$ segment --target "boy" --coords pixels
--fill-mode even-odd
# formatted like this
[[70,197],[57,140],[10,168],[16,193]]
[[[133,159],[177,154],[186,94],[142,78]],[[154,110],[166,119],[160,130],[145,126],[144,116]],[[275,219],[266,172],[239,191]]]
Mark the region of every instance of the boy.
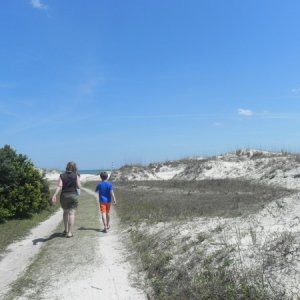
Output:
[[116,199],[113,191],[113,187],[111,182],[107,181],[108,176],[107,172],[101,172],[100,175],[102,182],[99,182],[96,187],[95,192],[97,192],[98,190],[99,196],[99,202],[100,210],[104,227],[103,232],[107,234],[107,231],[110,227],[110,218],[109,211],[110,213],[111,200],[113,200],[113,203],[116,204]]

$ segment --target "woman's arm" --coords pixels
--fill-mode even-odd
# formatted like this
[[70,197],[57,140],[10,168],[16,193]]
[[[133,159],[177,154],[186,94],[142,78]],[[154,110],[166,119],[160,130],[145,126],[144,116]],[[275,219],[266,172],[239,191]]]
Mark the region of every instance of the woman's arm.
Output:
[[81,186],[80,177],[77,175],[76,184],[78,189],[79,188],[80,190]]
[[59,178],[55,192],[52,198],[52,203],[56,203],[57,202],[57,198],[56,197],[59,192],[62,188],[62,182],[61,178]]

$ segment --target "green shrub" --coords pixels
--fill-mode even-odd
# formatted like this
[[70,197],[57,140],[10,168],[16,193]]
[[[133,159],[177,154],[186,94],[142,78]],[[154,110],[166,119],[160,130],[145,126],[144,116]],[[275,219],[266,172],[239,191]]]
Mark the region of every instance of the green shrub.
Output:
[[8,145],[6,145],[0,149],[0,221],[10,218],[22,218],[31,216],[31,215],[44,209],[49,205],[49,199],[50,195],[49,186],[47,182],[40,173],[34,166],[32,162],[28,159],[26,155],[18,154]]

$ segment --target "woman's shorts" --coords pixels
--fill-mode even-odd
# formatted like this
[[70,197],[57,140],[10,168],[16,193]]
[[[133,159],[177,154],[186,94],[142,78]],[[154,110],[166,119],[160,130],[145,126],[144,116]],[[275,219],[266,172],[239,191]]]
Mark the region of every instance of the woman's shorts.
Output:
[[61,207],[64,209],[76,209],[78,205],[78,198],[79,198],[77,194],[71,193],[61,193],[60,200]]
[[110,211],[110,209],[111,203],[99,203],[100,211],[102,213],[109,213]]

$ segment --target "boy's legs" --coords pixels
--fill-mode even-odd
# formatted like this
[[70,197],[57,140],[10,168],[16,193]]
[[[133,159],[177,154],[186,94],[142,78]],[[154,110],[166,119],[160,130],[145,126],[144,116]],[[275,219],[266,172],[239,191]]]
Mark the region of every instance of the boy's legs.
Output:
[[101,215],[104,228],[103,231],[106,232],[107,228],[107,223],[106,212],[107,214],[106,209],[106,204],[104,203],[99,203]]
[[104,231],[107,230],[107,214],[103,212],[102,215],[102,220],[104,228]]
[[102,219],[103,224],[104,228],[104,232],[106,232],[109,227],[110,218],[109,214],[110,208],[110,203],[100,203],[100,208]]
[[111,203],[107,203],[106,206],[106,226],[107,224],[106,228],[109,229],[110,227],[110,211]]
[[111,228],[110,227],[110,216],[109,212],[107,212],[106,217],[107,224],[106,222],[107,226],[107,229]]

